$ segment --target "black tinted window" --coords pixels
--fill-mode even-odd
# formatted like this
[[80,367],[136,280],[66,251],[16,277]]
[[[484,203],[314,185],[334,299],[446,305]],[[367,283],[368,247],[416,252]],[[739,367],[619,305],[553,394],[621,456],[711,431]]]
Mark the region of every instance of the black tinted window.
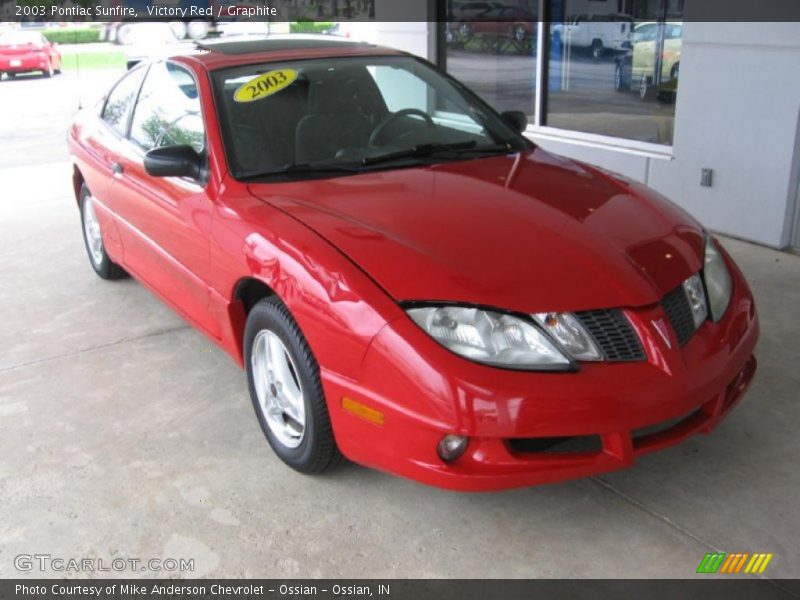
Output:
[[109,95],[104,108],[102,116],[103,120],[113,129],[121,135],[125,135],[126,131],[129,114],[145,73],[147,69],[139,68],[132,71],[119,81]]
[[190,145],[199,153],[203,152],[205,140],[198,89],[195,80],[189,72],[173,63],[161,62],[151,66],[142,88],[132,121],[130,138],[146,151],[157,147],[177,145]]

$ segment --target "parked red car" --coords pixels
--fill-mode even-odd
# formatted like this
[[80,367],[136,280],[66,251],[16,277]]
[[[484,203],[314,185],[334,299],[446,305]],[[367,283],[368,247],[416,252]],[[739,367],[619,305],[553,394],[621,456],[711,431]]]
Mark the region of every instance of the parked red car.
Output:
[[648,188],[538,148],[521,135],[526,119],[516,112],[499,115],[460,84],[421,59],[364,43],[275,39],[211,44],[201,53],[135,67],[115,85],[100,108],[81,111],[68,133],[74,164],[74,188],[90,262],[101,278],[112,279],[131,274],[227,351],[245,369],[256,413],[270,446],[290,466],[306,474],[324,471],[343,455],[356,462],[441,487],[480,491],[531,485],[625,468],[637,457],[714,428],[742,396],[754,375],[758,323],[753,299],[744,278],[725,250],[687,214]]
[[497,38],[507,38],[519,43],[527,41],[536,37],[538,23],[535,15],[529,11],[519,7],[499,7],[484,12],[474,19],[463,23],[460,28],[461,35],[476,35]]
[[55,44],[48,42],[40,32],[12,31],[0,35],[0,77],[4,73],[9,77],[13,77],[17,74],[22,73],[40,71],[46,77],[51,77],[56,73],[61,73],[61,55]]

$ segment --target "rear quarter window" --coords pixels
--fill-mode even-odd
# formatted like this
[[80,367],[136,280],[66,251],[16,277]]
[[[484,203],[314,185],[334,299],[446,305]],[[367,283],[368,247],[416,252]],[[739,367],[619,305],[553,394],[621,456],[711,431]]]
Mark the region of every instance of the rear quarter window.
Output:
[[106,122],[111,129],[122,136],[126,136],[129,116],[145,74],[147,68],[136,68],[130,72],[119,81],[108,95],[101,116],[102,120]]

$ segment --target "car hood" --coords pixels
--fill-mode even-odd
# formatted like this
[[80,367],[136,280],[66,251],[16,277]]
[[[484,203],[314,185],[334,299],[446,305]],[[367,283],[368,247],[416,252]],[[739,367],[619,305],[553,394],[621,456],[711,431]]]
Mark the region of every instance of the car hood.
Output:
[[643,186],[623,181],[591,167],[537,149],[521,154],[369,173],[332,179],[249,185],[252,194],[292,215],[332,243],[397,301],[440,301],[469,303],[523,312],[568,311],[652,305],[700,268],[704,233],[698,224],[679,208]]

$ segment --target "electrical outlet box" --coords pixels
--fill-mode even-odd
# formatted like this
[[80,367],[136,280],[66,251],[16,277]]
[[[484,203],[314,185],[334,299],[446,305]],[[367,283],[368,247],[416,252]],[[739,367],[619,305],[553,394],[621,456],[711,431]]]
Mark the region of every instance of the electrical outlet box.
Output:
[[714,172],[713,169],[705,168],[701,170],[701,180],[700,185],[703,187],[712,187],[713,183],[713,176]]

